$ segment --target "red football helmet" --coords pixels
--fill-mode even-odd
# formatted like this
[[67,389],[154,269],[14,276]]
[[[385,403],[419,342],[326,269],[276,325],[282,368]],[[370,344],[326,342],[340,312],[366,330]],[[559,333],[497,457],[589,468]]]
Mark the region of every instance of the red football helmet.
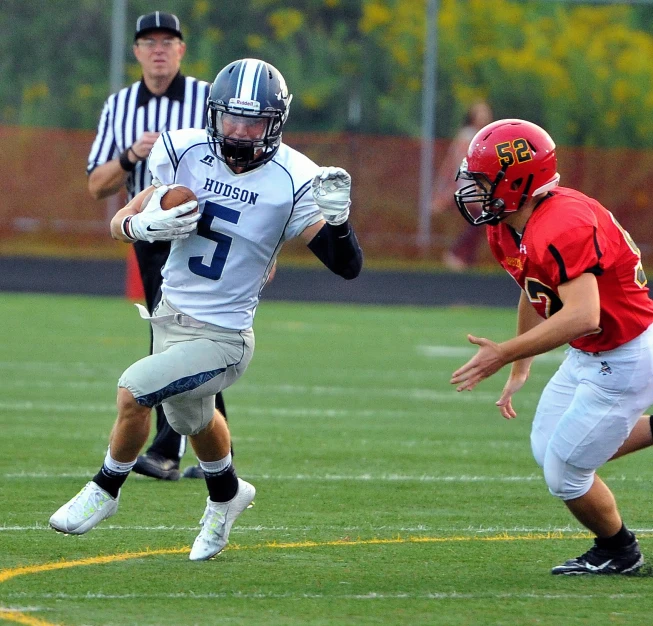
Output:
[[[517,119],[505,119],[491,123],[480,130],[471,141],[466,157],[463,161],[456,179],[469,180],[473,183],[460,188],[454,194],[456,203],[463,217],[473,225],[496,224],[509,214],[519,210],[529,198],[546,193],[558,185],[560,177],[557,171],[557,161],[554,142],[546,131],[531,122]],[[478,210],[473,214],[466,205],[474,205]]]

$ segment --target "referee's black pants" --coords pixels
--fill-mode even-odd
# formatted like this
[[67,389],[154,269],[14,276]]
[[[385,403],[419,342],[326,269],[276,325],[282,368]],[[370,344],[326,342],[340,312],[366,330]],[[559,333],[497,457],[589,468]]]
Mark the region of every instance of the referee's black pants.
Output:
[[[151,314],[161,298],[161,290],[162,278],[161,271],[168,257],[170,250],[170,242],[151,242],[137,241],[133,244],[143,285],[147,309]],[[178,461],[183,455],[185,448],[182,444],[182,436],[172,429],[168,422],[161,404],[155,407],[157,416],[155,437],[146,452],[153,452],[166,458]],[[222,394],[218,392],[215,403],[216,407],[226,418],[227,416]],[[152,352],[152,332],[150,326],[150,355]]]

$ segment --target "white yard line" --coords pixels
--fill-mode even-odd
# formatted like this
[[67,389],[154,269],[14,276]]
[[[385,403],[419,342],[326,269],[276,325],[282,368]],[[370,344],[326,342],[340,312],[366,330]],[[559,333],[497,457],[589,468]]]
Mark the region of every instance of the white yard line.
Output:
[[[373,474],[369,473],[355,474],[290,474],[247,474],[243,476],[249,480],[301,481],[312,482],[439,482],[450,483],[467,482],[494,483],[537,482],[543,480],[541,475],[537,474],[522,476],[494,476],[454,475],[443,476],[420,474],[413,475],[407,474]],[[61,473],[39,472],[22,472],[6,473],[2,475],[4,479],[36,479],[81,478],[92,478],[95,470],[81,471]],[[623,476],[619,480],[638,480],[638,476],[631,478]]]
[[[235,591],[202,593],[188,592],[166,593],[133,593],[111,594],[98,593],[72,594],[62,592],[52,593],[17,592],[2,594],[2,598],[11,599],[46,600],[53,599],[76,600],[185,599],[203,600],[208,599],[240,599],[244,600],[261,599],[322,599],[330,601],[335,599],[350,600],[447,600],[504,599],[535,599],[548,600],[577,599],[582,600],[601,599],[628,600],[649,597],[649,594],[635,593],[598,593],[595,589],[593,593],[557,593],[543,592],[505,593],[483,592],[479,593],[443,592],[434,591],[425,593],[403,592],[377,592],[371,591],[364,594],[306,593],[281,593],[265,592],[247,593]],[[351,585],[352,583],[344,581],[340,585]],[[9,609],[5,607],[5,611],[18,609]]]
[[[373,389],[361,387],[294,385],[289,384],[265,385],[243,383],[235,386],[231,394],[235,397],[256,394],[266,395],[268,402],[270,394],[289,395],[296,396],[300,394],[315,396],[353,396],[358,398],[362,395],[372,395],[376,397],[398,398],[403,401],[424,402],[431,403],[440,401],[470,403],[494,403],[498,397],[498,392],[494,393],[487,392],[457,393],[453,388],[445,391],[411,387],[382,387]],[[71,402],[61,403],[35,400],[37,401],[0,401],[0,411],[34,411],[73,412],[77,411],[96,412],[115,411],[115,405],[111,403],[97,403]],[[520,396],[524,399],[536,399],[540,394],[526,392]],[[373,415],[377,412],[369,410],[368,414]],[[280,411],[288,409],[276,409]]]
[[108,379],[101,381],[56,380],[58,381],[48,380],[35,380],[31,378],[4,380],[2,386],[16,388],[39,389],[99,389],[107,390],[110,389],[115,389],[115,380],[106,378]]
[[[436,483],[506,483],[539,482],[543,480],[540,474],[505,476],[459,475],[395,474],[374,474],[370,473],[352,474],[265,474],[247,474],[243,476],[249,480],[294,481],[317,482],[413,482]],[[96,469],[83,470],[58,473],[46,472],[16,472],[2,474],[2,478],[9,480],[28,479],[92,478]],[[629,476],[625,475],[603,476],[608,482],[650,482],[650,477],[638,475]]]
[[[477,353],[477,348],[472,346],[454,346],[432,345],[419,345],[415,347],[419,354],[432,358],[469,358]],[[557,350],[536,356],[536,361],[555,363],[559,363],[564,360],[565,354],[563,350]]]
[[0,361],[0,370],[6,369],[12,370],[12,372],[21,371],[35,371],[42,375],[45,372],[51,372],[64,374],[68,376],[75,374],[86,376],[95,375],[93,376],[111,374],[120,375],[120,367],[105,366],[96,361],[88,362],[67,362],[45,361],[27,361]]
[[[416,526],[372,525],[358,526],[336,525],[304,526],[268,526],[258,525],[254,526],[240,525],[233,528],[231,532],[236,534],[257,533],[300,533],[320,531],[334,531],[338,533],[376,533],[380,532],[389,533],[438,533],[475,535],[541,533],[577,534],[587,531],[580,527],[535,527],[521,526],[503,527],[499,526],[485,527],[431,527],[427,525],[421,524]],[[157,525],[150,526],[119,524],[104,524],[97,527],[93,532],[113,532],[117,531],[158,533],[179,532],[196,532],[199,526]],[[15,532],[38,531],[52,532],[51,528],[45,523],[27,525],[0,525],[0,532]],[[633,532],[644,534],[653,533],[653,528],[630,528]]]
[[116,409],[115,404],[103,403],[79,403],[75,402],[69,403],[60,403],[33,401],[11,402],[0,402],[0,411],[29,412],[50,412],[73,413],[79,412],[100,413],[110,412],[115,413]]
[[[229,410],[242,412],[243,414],[264,415],[283,417],[325,417],[329,418],[346,417],[366,418],[371,417],[388,417],[392,418],[413,417],[421,417],[427,414],[431,414],[433,409],[429,406],[422,409],[407,410],[403,409],[395,410],[384,410],[362,409],[357,410],[322,408],[307,408],[263,407],[229,401]],[[24,401],[16,402],[0,401],[0,411],[11,411],[36,412],[40,411],[55,412],[116,412],[116,404],[108,403],[87,403],[81,402],[55,403],[47,401]],[[454,412],[438,411],[438,415],[454,415]],[[455,395],[452,399],[457,399]]]

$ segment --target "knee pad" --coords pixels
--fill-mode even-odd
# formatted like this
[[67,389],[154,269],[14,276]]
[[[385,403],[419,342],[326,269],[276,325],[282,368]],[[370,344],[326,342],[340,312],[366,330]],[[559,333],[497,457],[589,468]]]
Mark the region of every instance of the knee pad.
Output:
[[179,435],[195,435],[204,429],[209,423],[213,417],[215,405],[214,396],[193,400],[181,400],[178,402],[166,402],[162,405],[169,424]]
[[565,501],[581,497],[587,493],[591,487],[593,483],[595,473],[593,469],[584,469],[573,466],[561,459],[548,446],[544,459],[543,467],[545,480],[551,494]]

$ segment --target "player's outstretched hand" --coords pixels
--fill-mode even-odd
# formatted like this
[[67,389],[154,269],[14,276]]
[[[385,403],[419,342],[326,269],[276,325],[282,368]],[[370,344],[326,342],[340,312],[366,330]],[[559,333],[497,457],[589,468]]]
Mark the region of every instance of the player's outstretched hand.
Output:
[[512,419],[518,416],[512,405],[512,396],[516,393],[524,386],[530,375],[530,368],[534,357],[528,357],[513,362],[510,374],[505,384],[500,397],[496,404],[502,416],[507,419]]
[[526,379],[515,377],[511,375],[508,379],[503,389],[499,400],[495,403],[503,417],[507,419],[512,419],[517,417],[517,414],[512,405],[512,398],[515,393],[520,390],[526,381]]
[[158,241],[169,241],[187,238],[196,227],[201,214],[197,211],[189,215],[185,215],[197,206],[197,201],[190,201],[167,210],[161,208],[161,198],[168,190],[168,186],[162,185],[154,191],[150,200],[144,210],[130,218],[129,229],[135,239],[151,242]]
[[506,364],[498,344],[488,339],[468,335],[468,341],[473,344],[479,347],[478,352],[464,365],[453,373],[451,377],[450,383],[457,385],[457,391],[472,390],[477,384],[495,373]]
[[351,187],[351,177],[345,169],[338,167],[322,167],[312,182],[312,193],[314,200],[320,209],[326,222],[332,225],[339,225],[347,221],[349,214]]

